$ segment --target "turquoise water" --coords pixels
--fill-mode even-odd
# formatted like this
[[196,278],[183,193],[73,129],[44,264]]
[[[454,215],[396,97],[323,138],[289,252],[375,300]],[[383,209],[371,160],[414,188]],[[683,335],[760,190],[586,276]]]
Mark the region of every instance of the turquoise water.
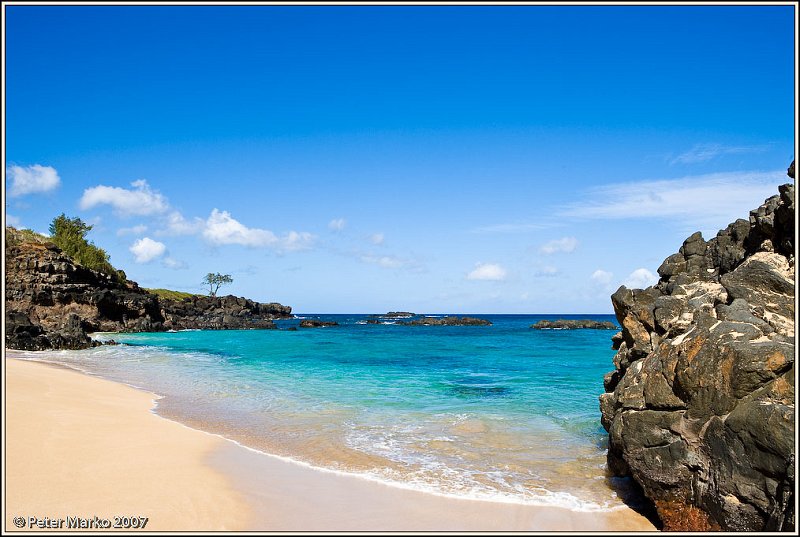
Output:
[[[112,339],[129,344],[55,353],[53,359],[97,375],[131,384],[164,395],[157,406],[160,414],[230,438],[257,449],[318,466],[442,494],[524,503],[563,505],[578,509],[607,509],[619,504],[605,477],[605,434],[599,422],[598,397],[603,392],[602,375],[612,368],[611,330],[533,330],[528,327],[539,319],[570,316],[482,315],[494,325],[460,327],[365,324],[366,315],[299,315],[337,321],[341,326],[300,330],[188,331],[169,333],[97,334],[98,339]],[[280,329],[298,325],[298,319],[278,322]],[[598,320],[614,320],[613,316],[590,316]]]

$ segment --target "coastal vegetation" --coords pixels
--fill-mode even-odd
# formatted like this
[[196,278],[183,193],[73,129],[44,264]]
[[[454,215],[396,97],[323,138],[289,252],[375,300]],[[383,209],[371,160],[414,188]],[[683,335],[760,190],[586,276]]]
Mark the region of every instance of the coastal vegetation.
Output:
[[110,262],[110,256],[104,249],[97,247],[94,243],[87,240],[86,235],[92,230],[93,226],[85,223],[79,217],[69,218],[64,213],[53,219],[49,227],[50,240],[76,263],[109,276],[118,283],[124,283],[128,280],[124,271],[116,269]]
[[160,298],[168,300],[180,301],[186,299],[190,299],[199,295],[196,294],[160,288],[145,288],[144,290],[159,297]]
[[221,286],[229,284],[233,282],[232,278],[229,274],[209,273],[204,278],[202,284],[209,287],[209,296],[216,297],[216,294]]

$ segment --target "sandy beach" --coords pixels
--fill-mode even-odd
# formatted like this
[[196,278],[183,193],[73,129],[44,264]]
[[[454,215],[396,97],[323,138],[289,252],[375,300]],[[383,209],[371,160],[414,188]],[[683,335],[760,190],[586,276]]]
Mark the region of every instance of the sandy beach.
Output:
[[33,517],[69,523],[68,517],[108,519],[113,525],[116,517],[147,517],[146,530],[374,531],[642,531],[655,530],[646,518],[627,508],[606,512],[577,512],[559,508],[455,499],[399,488],[345,474],[323,471],[253,451],[219,437],[162,418],[151,412],[157,396],[127,386],[47,364],[13,359],[14,351],[8,351],[5,366],[6,458],[6,531],[15,531],[14,517],[24,517],[27,530]]

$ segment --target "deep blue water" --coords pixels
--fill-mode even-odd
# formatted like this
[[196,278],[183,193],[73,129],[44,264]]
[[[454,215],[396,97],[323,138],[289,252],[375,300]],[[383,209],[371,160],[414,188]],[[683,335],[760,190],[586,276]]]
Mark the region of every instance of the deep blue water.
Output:
[[336,321],[340,326],[289,331],[300,319],[277,321],[280,330],[208,331],[96,335],[100,339],[114,339],[123,345],[57,353],[56,359],[87,371],[160,393],[159,413],[229,437],[263,451],[331,468],[440,493],[500,500],[564,505],[580,508],[610,507],[619,503],[605,481],[605,434],[599,422],[598,397],[603,391],[603,374],[612,369],[611,330],[533,330],[528,327],[539,319],[584,318],[615,321],[611,315],[475,315],[493,321],[493,326],[402,326],[394,324],[365,325],[366,315],[297,315]]

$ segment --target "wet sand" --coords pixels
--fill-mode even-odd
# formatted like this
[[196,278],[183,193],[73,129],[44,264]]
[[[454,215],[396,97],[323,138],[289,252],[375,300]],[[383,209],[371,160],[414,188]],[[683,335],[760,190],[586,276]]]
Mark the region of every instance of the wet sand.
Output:
[[220,437],[197,431],[151,413],[156,396],[127,386],[50,365],[11,359],[5,361],[6,461],[6,530],[14,531],[13,516],[63,518],[71,516],[110,518],[123,515],[149,517],[145,530],[358,531],[646,531],[656,529],[645,518],[628,508],[602,512],[575,512],[567,509],[450,498],[401,488],[354,476],[321,470],[250,450]]

